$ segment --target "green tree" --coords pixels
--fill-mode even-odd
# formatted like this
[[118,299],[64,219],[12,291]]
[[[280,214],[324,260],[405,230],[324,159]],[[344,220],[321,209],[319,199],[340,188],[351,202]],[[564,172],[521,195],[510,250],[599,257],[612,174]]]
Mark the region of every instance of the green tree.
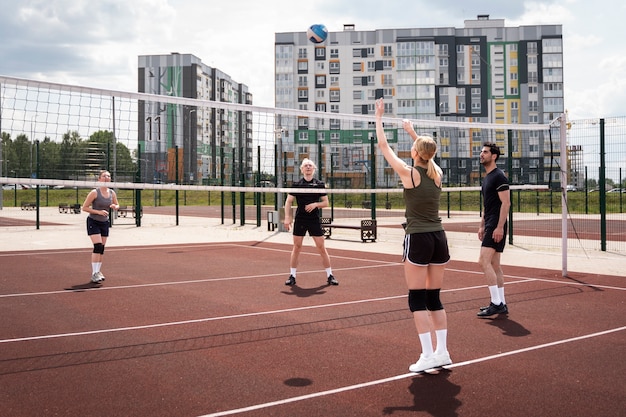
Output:
[[90,137],[90,142],[99,144],[104,153],[104,161],[103,168],[113,171],[114,165],[113,161],[114,147],[115,146],[116,161],[115,165],[116,177],[114,180],[132,180],[132,176],[136,170],[136,165],[132,158],[130,150],[123,144],[119,142],[115,143],[114,133],[105,129],[94,133]]
[[69,131],[63,135],[63,136],[59,152],[61,161],[63,161],[63,166],[59,171],[60,177],[63,179],[77,179],[80,175],[84,176],[84,172],[79,172],[79,167],[83,167],[83,161],[79,161],[79,156],[85,155],[81,148],[81,137],[77,131]]

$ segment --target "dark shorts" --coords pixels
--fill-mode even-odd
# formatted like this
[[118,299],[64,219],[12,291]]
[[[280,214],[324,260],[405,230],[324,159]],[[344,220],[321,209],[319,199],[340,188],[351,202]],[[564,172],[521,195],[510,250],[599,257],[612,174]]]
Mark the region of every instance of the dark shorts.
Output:
[[297,219],[294,221],[293,232],[293,236],[305,236],[308,231],[310,236],[314,236],[316,237],[323,236],[324,234],[320,221],[317,218],[312,221],[305,221]]
[[500,241],[496,243],[493,239],[493,235],[494,227],[485,227],[484,235],[481,246],[495,249],[495,252],[502,253],[504,249],[506,241],[508,224],[505,223],[503,237]]
[[407,260],[413,264],[425,266],[431,264],[446,264],[450,259],[449,250],[445,231],[436,231],[438,232],[414,233],[405,235],[403,246],[403,261]]
[[93,235],[98,234],[104,237],[109,237],[109,229],[110,225],[109,221],[105,222],[98,221],[90,217],[87,217],[87,235]]

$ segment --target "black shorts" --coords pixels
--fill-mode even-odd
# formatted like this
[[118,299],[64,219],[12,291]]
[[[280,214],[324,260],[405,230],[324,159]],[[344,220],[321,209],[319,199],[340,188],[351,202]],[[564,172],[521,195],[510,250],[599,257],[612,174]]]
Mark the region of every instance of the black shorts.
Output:
[[294,222],[293,229],[293,236],[305,236],[308,231],[310,236],[318,237],[324,235],[319,219],[314,219],[311,221],[306,221],[300,220],[296,218]]
[[414,233],[405,235],[403,246],[403,261],[407,260],[413,264],[424,266],[431,264],[446,264],[450,259],[449,250],[445,231],[438,231],[436,232]]
[[108,221],[104,222],[99,221],[94,219],[90,217],[87,217],[87,235],[93,235],[98,234],[104,237],[109,237],[109,230],[110,224]]
[[504,229],[503,238],[498,242],[493,241],[493,235],[494,227],[485,227],[483,239],[481,245],[483,247],[493,248],[497,253],[502,253],[504,249],[506,241],[508,224],[505,222]]

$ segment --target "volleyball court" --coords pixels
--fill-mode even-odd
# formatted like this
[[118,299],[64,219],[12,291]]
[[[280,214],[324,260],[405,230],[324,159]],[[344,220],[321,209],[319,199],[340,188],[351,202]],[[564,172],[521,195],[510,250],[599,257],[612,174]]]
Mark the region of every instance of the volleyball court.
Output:
[[[475,262],[456,259],[454,243],[442,294],[449,321],[449,348],[454,364],[427,374],[410,374],[406,368],[419,356],[417,337],[407,303],[400,253],[402,208],[396,201],[400,192],[367,132],[372,117],[257,108],[250,106],[53,85],[3,78],[4,129],[15,138],[31,124],[41,142],[34,147],[36,178],[29,171],[1,181],[49,187],[15,191],[15,211],[28,222],[33,249],[0,252],[1,273],[0,378],[3,387],[0,415],[292,416],[297,415],[487,415],[595,415],[618,416],[624,408],[624,312],[624,277],[603,274],[600,260],[594,273],[533,268],[532,252],[525,266],[504,266],[510,315],[480,320],[475,314],[488,298],[485,282]],[[269,229],[269,213],[280,215],[280,202],[297,176],[298,159],[305,155],[317,161],[334,205],[324,213],[341,224],[355,224],[363,218],[378,220],[380,236],[375,242],[362,243],[354,230],[335,231],[328,245],[338,286],[327,286],[320,259],[309,240],[301,257],[297,286],[285,287],[291,248],[289,234]],[[115,174],[113,185],[133,210],[115,218],[110,242],[127,242],[106,247],[104,271],[108,280],[97,286],[88,282],[89,247],[62,245],[66,233],[77,237],[84,227],[77,214],[57,212],[57,204],[80,202],[95,183],[92,175],[103,168]],[[190,183],[189,169],[197,174],[184,150],[197,126],[183,124],[192,109],[201,122],[212,115],[236,114],[249,122],[257,148],[238,147],[238,136],[219,138],[227,144],[200,165],[214,183]],[[551,136],[549,126],[495,126],[415,121],[417,129],[437,137],[442,148],[441,165],[451,164],[453,137],[475,137],[477,146],[486,141],[526,143]],[[49,174],[43,172],[54,147],[45,150],[43,136],[58,140],[73,131],[88,143],[58,170],[50,161]],[[221,220],[210,231],[197,222],[196,233],[205,233],[204,241],[167,243],[173,227],[204,217]],[[168,105],[178,113],[177,137],[165,138],[165,120],[139,120],[140,108],[147,100],[153,110]],[[476,205],[470,213],[452,211],[452,217],[476,218],[480,205],[449,175],[446,179],[448,196],[459,194],[459,206]],[[408,152],[398,118],[384,120],[398,153]],[[59,245],[37,250],[34,226],[57,233]],[[159,230],[160,236],[138,246],[136,238],[147,229]],[[38,210],[22,210],[19,203],[32,197]],[[126,165],[123,146],[136,156],[135,165]],[[112,131],[115,141],[97,141],[101,131]],[[523,189],[534,193],[548,184]],[[472,182],[471,169],[463,179]]]

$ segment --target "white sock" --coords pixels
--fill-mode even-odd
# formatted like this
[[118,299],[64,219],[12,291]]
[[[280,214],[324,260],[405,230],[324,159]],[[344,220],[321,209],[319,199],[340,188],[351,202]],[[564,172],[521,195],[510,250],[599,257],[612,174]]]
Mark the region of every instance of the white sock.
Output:
[[422,333],[418,335],[421,343],[422,351],[423,356],[428,357],[432,356],[433,354],[432,340],[431,333],[429,332],[427,333]]
[[491,302],[496,305],[500,305],[502,302],[501,298],[500,300],[500,294],[497,285],[495,286],[490,286],[488,287],[490,294],[491,298]]
[[94,274],[99,271],[98,264],[99,263],[92,262],[92,274]]
[[446,352],[447,352],[447,329],[440,329],[442,330],[437,330],[435,331],[436,337],[436,348],[435,353],[438,354],[442,354]]
[[290,268],[290,275],[292,275],[295,279],[296,275],[296,272],[297,268]]
[[329,268],[326,268],[327,277],[331,277],[329,276],[332,275],[332,270],[329,266]]
[[506,303],[504,293],[504,287],[498,287],[498,290],[501,302],[506,305]]

